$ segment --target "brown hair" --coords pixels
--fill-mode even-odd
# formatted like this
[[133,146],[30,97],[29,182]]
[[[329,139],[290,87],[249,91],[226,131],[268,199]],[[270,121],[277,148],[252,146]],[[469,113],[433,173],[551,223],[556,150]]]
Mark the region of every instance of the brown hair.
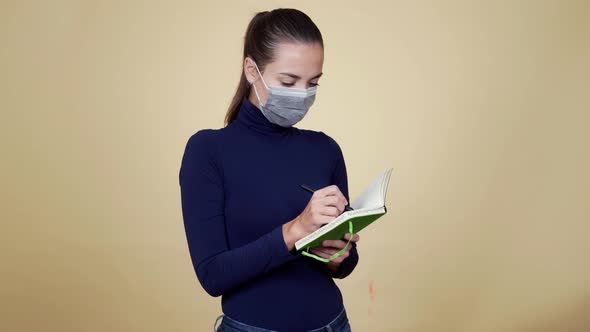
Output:
[[[281,42],[319,43],[323,47],[323,41],[321,33],[317,27],[309,17],[304,13],[296,9],[284,8],[279,8],[271,11],[258,12],[252,19],[247,28],[244,40],[243,56],[242,63],[248,56],[254,60],[259,67],[260,71],[263,72],[266,65],[273,60],[275,50]],[[247,80],[242,66],[241,71],[241,75],[236,92],[229,107],[225,117],[225,125],[227,125],[236,119],[244,97],[249,95],[250,91],[250,85]]]

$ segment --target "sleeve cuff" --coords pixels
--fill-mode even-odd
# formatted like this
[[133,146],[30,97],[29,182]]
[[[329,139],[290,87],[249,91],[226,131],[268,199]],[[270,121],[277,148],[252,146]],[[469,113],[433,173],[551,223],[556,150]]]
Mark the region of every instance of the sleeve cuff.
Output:
[[352,247],[350,251],[350,255],[339,265],[337,271],[332,272],[332,277],[340,279],[344,278],[350,274],[354,269],[358,261],[358,253],[356,247],[356,242],[352,242]]
[[272,253],[273,259],[278,264],[296,259],[300,256],[298,253],[293,250],[293,252],[289,251],[284,238],[283,237],[282,224],[272,230],[270,234],[270,245]]

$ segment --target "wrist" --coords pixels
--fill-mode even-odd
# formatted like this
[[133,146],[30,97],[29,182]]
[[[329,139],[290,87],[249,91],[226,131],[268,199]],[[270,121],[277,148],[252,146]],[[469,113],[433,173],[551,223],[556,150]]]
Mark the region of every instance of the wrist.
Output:
[[303,237],[300,228],[299,221],[300,217],[299,216],[294,219],[284,224],[282,228],[284,240],[289,251],[294,252],[295,244],[296,241]]

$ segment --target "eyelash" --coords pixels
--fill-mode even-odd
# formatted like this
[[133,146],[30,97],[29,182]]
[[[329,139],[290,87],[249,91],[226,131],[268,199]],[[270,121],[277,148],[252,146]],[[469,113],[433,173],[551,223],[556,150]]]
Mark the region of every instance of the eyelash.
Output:
[[[282,85],[286,87],[290,87],[294,85],[294,83],[289,84],[285,83],[282,83]],[[319,86],[319,84],[317,83],[310,83],[312,88],[314,86]]]

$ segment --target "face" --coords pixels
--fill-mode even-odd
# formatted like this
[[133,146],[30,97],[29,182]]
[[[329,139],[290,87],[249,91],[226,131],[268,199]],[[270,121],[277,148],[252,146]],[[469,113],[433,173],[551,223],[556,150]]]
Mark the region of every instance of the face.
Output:
[[[274,59],[263,68],[258,66],[264,80],[269,87],[273,86],[280,87],[297,88],[306,89],[318,84],[319,79],[322,74],[323,60],[323,49],[320,44],[316,43],[311,44],[297,43],[280,43],[276,51]],[[247,80],[255,85],[262,103],[266,103],[267,95],[267,90],[255,67],[255,63],[251,58],[247,57],[244,63],[244,69]],[[258,106],[258,101],[253,87],[250,92],[249,99],[253,104]]]

